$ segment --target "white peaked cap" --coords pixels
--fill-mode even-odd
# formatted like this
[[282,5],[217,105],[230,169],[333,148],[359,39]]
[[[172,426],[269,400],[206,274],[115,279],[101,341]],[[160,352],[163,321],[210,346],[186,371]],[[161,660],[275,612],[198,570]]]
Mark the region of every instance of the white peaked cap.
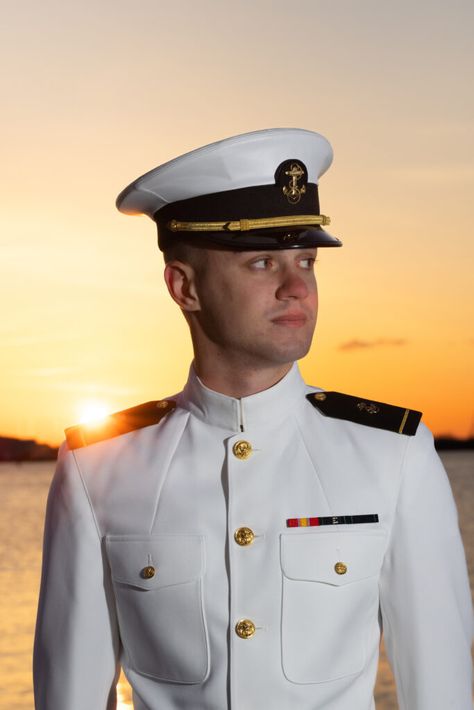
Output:
[[[317,230],[320,246],[340,246],[341,242],[328,234],[319,225],[328,223],[330,218],[317,222],[319,207],[317,188],[320,176],[330,167],[333,155],[330,143],[321,135],[312,131],[296,128],[275,128],[256,131],[225,139],[194,150],[157,167],[138,178],[120,193],[116,201],[117,209],[128,215],[145,214],[157,221],[160,239],[165,242],[182,238],[211,241],[242,249],[248,249],[263,242],[270,248],[283,248],[281,241],[283,232],[288,233],[286,246],[309,246],[309,229],[314,243]],[[297,164],[297,178],[277,177],[278,169]],[[206,233],[198,225],[211,223],[226,225],[212,233]],[[234,224],[233,220],[241,220],[240,234],[233,233],[231,237],[227,225]],[[297,222],[297,226],[291,231],[293,241],[290,245],[289,227]],[[299,216],[313,216],[307,225]],[[281,221],[276,229],[272,227],[273,222],[275,217]],[[290,203],[290,187],[296,198]],[[292,217],[289,224],[285,224],[285,215]],[[305,232],[306,236],[297,239],[296,235]]]
[[274,183],[276,167],[289,158],[299,159],[306,165],[308,172],[308,181],[316,184],[332,163],[333,152],[329,141],[319,133],[297,128],[276,128],[256,131],[229,138],[201,147],[169,161],[138,178],[119,194],[116,204],[120,211],[128,215],[145,214],[151,217],[166,204],[207,194]]

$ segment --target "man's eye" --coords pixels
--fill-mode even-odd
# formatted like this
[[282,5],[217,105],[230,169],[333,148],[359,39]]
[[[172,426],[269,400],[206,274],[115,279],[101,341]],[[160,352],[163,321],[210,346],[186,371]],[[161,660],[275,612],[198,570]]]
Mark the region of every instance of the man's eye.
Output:
[[304,269],[312,269],[316,260],[315,258],[311,257],[306,257],[308,258],[301,259],[299,263],[300,263],[300,266]]
[[269,268],[271,261],[269,258],[262,258],[252,262],[251,266],[255,269],[264,270],[268,268]]

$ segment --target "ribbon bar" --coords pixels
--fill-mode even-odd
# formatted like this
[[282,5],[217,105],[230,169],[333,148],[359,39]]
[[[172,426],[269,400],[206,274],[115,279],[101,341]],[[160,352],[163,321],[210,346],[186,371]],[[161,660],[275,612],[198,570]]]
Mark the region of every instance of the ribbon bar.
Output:
[[286,520],[286,526],[290,528],[293,527],[307,527],[331,525],[349,524],[375,523],[379,522],[378,514],[367,514],[365,515],[351,515],[335,516],[313,517],[291,518]]

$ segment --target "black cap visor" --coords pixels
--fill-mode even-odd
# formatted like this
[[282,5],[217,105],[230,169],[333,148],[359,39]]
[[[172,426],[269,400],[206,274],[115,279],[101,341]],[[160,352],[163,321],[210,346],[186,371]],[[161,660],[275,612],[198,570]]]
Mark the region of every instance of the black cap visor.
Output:
[[286,227],[255,230],[243,232],[206,232],[186,233],[172,232],[159,225],[158,232],[158,240],[159,246],[162,251],[179,240],[196,246],[209,247],[215,244],[230,250],[243,251],[278,250],[296,248],[327,247],[341,247],[343,242],[318,226],[290,228]]

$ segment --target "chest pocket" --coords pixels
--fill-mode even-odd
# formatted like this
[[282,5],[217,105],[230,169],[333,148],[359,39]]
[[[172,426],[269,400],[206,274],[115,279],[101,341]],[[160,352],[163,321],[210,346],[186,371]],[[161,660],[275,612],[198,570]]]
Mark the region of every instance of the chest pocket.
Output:
[[197,535],[163,535],[154,536],[112,535],[106,536],[106,549],[115,593],[121,638],[130,667],[138,673],[164,681],[180,683],[199,683],[205,680],[209,672],[209,651],[202,595],[202,578],[204,571],[204,542],[202,537]]
[[283,580],[282,621],[282,659],[283,671],[288,680],[300,684],[324,682],[359,673],[366,663],[368,638],[378,620],[378,577],[385,547],[385,537],[382,531],[347,532],[343,531],[283,534],[281,538],[281,564]]

